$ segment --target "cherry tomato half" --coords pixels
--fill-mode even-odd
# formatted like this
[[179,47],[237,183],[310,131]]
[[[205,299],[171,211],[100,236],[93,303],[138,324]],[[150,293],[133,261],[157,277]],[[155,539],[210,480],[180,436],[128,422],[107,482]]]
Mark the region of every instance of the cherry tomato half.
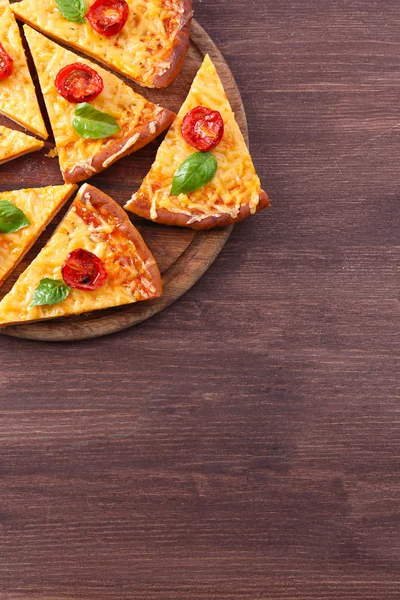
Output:
[[0,42],[0,80],[5,79],[11,75],[13,68],[13,60],[2,45]]
[[198,106],[186,114],[182,122],[181,127],[182,136],[189,145],[201,151],[209,151],[216,147],[220,142],[224,133],[224,123],[221,114],[217,111],[212,110],[202,106]]
[[127,20],[129,12],[129,7],[126,0],[96,0],[91,6],[86,15],[86,17],[95,31],[104,36],[109,37],[119,34]]
[[94,254],[83,249],[76,249],[69,254],[62,266],[62,276],[65,283],[72,288],[83,290],[88,290],[92,291],[101,287],[106,283],[108,276],[103,261]]
[[100,94],[103,89],[103,81],[100,75],[93,69],[89,66],[78,62],[68,65],[59,71],[54,83],[58,93],[68,101],[72,103],[91,102]]

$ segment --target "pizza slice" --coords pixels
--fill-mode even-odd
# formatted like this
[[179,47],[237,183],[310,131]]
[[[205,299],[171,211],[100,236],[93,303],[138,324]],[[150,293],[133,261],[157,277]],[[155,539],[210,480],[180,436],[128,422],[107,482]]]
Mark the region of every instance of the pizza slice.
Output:
[[47,139],[48,135],[40,110],[35,90],[28,67],[18,26],[10,7],[8,0],[0,0],[0,112],[43,139]]
[[77,189],[77,185],[63,185],[40,188],[24,189],[0,193],[0,286],[14,269],[55,215]]
[[158,150],[155,161],[139,189],[125,207],[139,216],[169,225],[185,226],[197,229],[208,229],[218,226],[225,226],[243,219],[249,215],[269,206],[267,194],[261,190],[260,181],[255,171],[251,157],[224,90],[222,83],[210,58],[206,56],[187,97],[167,135]]
[[179,72],[189,47],[190,25],[192,14],[192,0],[24,0],[13,4],[13,11],[19,19],[54,38],[87,54],[140,84],[147,87],[167,87]]
[[35,64],[54,135],[61,169],[64,179],[68,183],[76,182],[86,179],[108,167],[120,158],[129,154],[148,144],[170,125],[175,117],[175,113],[154,104],[135,92],[119,78],[98,66],[61,47],[38,32],[25,25],[24,29]]
[[95,187],[85,184],[80,189],[71,207],[56,231],[36,258],[19,278],[12,289],[0,303],[0,325],[72,315],[127,304],[159,297],[162,291],[161,278],[156,262],[139,233],[131,223],[123,209],[113,200]]
[[14,159],[24,155],[28,153],[40,150],[44,146],[44,142],[37,140],[37,139],[23,133],[0,125],[0,165]]

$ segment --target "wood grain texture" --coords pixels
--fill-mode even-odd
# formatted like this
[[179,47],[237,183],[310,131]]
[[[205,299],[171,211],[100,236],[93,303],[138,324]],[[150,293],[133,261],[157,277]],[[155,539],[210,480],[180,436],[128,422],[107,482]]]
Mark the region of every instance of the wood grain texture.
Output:
[[138,327],[106,338],[67,344],[42,344],[2,337],[0,341],[0,600],[189,600],[397,600],[400,596],[400,389],[399,294],[400,6],[390,0],[233,0],[195,1],[196,17],[223,51],[243,93],[254,159],[273,208],[235,227],[225,248],[205,276],[178,302]]

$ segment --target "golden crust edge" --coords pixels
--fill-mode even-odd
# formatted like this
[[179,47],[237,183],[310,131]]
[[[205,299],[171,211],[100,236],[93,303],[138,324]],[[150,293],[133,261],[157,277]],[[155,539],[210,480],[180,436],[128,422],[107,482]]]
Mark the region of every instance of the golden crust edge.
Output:
[[11,274],[29,251],[49,224],[60,210],[76,191],[79,187],[75,184],[72,189],[67,193],[62,201],[52,212],[34,237],[31,242],[22,252],[18,259],[3,276],[0,277],[0,288],[5,281]]
[[[91,165],[95,171],[87,172],[84,167],[79,165],[62,172],[65,183],[76,183],[87,179],[95,174],[100,172],[118,160],[136,151],[145,146],[152,141],[171,125],[176,116],[170,109],[163,108],[161,112],[150,121],[143,126],[134,128],[122,138],[117,140],[92,158]],[[120,152],[131,138],[138,134],[137,140],[122,153]],[[104,163],[115,155],[115,159],[110,162],[104,167]],[[150,124],[154,124],[155,130],[151,133]]]
[[177,76],[181,69],[190,45],[190,28],[193,15],[192,0],[183,0],[183,14],[181,20],[184,24],[180,28],[178,33],[175,37],[170,54],[168,58],[170,65],[169,69],[161,76],[156,75],[153,79],[154,87],[159,88],[163,88],[168,87]]
[[142,236],[130,220],[127,214],[119,204],[108,195],[92,185],[86,183],[80,189],[77,195],[76,200],[84,201],[84,195],[89,194],[91,203],[98,212],[100,208],[111,215],[117,226],[129,240],[131,240],[144,263],[150,260],[153,264],[149,267],[149,271],[156,290],[155,294],[147,300],[158,298],[162,293],[162,284],[160,271],[153,255],[147,246]]
[[[151,219],[150,214],[150,202],[142,199],[131,199],[125,206],[126,209],[141,217],[169,226],[188,227],[197,230],[208,230],[217,227],[225,227],[243,220],[251,214],[249,204],[243,205],[240,209],[236,218],[232,217],[228,214],[217,216],[210,216],[198,221],[187,224],[194,216],[170,211],[164,208],[157,208],[158,219]],[[270,206],[269,198],[266,192],[261,190],[259,197],[259,202],[256,208],[256,213]]]

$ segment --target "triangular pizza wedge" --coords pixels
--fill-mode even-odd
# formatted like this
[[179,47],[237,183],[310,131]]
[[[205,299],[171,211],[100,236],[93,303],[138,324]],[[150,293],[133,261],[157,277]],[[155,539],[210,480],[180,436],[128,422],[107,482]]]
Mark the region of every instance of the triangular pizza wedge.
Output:
[[158,150],[155,161],[139,189],[125,207],[139,216],[169,225],[185,226],[197,229],[209,229],[216,226],[225,226],[243,219],[249,215],[269,206],[267,194],[262,189],[249,152],[214,65],[207,54],[193,82],[187,98]]
[[38,188],[24,189],[0,193],[0,286],[28,251],[48,224],[78,187],[74,185],[61,185]]
[[159,297],[162,291],[161,277],[155,260],[139,233],[131,223],[123,209],[111,198],[93,186],[83,184],[68,212],[47,244],[21,276],[0,304],[0,325],[73,315]]
[[[25,25],[24,29],[35,64],[54,135],[61,169],[64,179],[68,183],[77,182],[88,178],[106,168],[120,158],[129,154],[148,144],[169,126],[175,117],[173,112],[154,104],[135,92],[119,78],[100,67],[63,48],[31,28]],[[109,135],[98,139],[82,137],[83,131],[78,132],[74,126],[78,109],[82,106],[87,109],[96,111],[108,117],[117,124],[117,131],[111,135],[100,131],[100,135]],[[92,116],[83,118],[79,122],[93,124]],[[95,98],[85,101],[93,90],[98,94]]]
[[44,142],[18,131],[2,126],[0,126],[0,165],[31,152],[37,151],[43,148]]
[[28,67],[18,26],[9,4],[8,0],[0,0],[0,112],[6,116],[45,140],[48,136],[38,103],[35,90]]
[[[146,87],[167,87],[179,72],[189,47],[190,25],[192,14],[192,0],[66,0],[58,3],[54,0],[24,0],[13,4],[12,8],[16,16],[24,22],[63,43],[79,50]],[[62,15],[61,5],[69,9]]]

